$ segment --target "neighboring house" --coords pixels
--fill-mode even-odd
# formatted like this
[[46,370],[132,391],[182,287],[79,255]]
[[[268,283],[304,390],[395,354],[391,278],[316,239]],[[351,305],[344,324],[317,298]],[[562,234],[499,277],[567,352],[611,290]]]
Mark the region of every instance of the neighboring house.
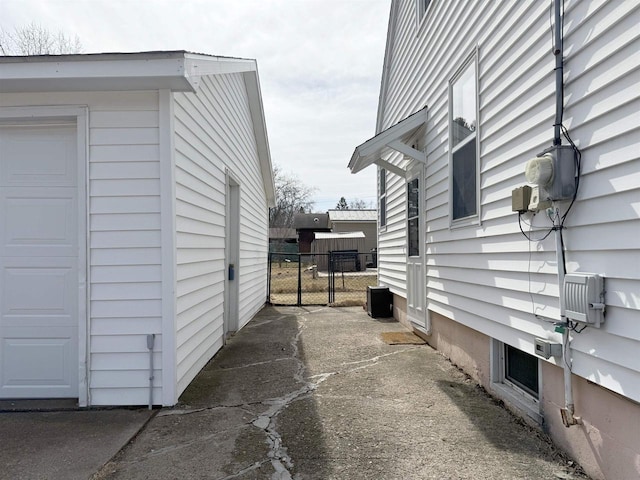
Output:
[[365,236],[365,241],[361,248],[361,253],[369,253],[377,247],[377,211],[374,209],[347,209],[343,210],[328,210],[329,220],[329,226],[334,233],[347,232],[363,232]]
[[[640,2],[572,1],[467,2],[392,0],[378,114],[377,135],[356,148],[349,166],[354,174],[372,164],[378,164],[379,226],[378,251],[379,281],[393,292],[394,316],[413,328],[491,392],[530,421],[539,424],[595,478],[640,478],[640,203],[640,61]],[[526,162],[551,146],[556,137],[556,66],[551,43],[550,7],[553,25],[564,24],[564,106],[562,122],[582,154],[577,196],[559,237],[557,228],[571,202],[570,196],[537,213],[512,211],[512,191],[526,184]],[[567,273],[588,272],[603,275],[607,296],[584,307],[595,316],[602,302],[607,309],[601,328],[574,321],[575,330],[565,334],[554,323],[583,317],[559,308],[564,262]],[[568,146],[570,170],[569,187],[574,188],[574,161],[580,157]],[[563,22],[553,19],[562,2],[567,11]],[[544,358],[545,341],[556,345],[549,359]],[[565,302],[580,304],[582,299],[562,296]],[[538,158],[539,173],[546,170]]]
[[298,236],[298,247],[299,253],[311,253],[311,245],[314,239],[315,232],[327,232],[331,231],[329,225],[329,217],[327,213],[298,213],[300,214],[295,214],[293,224]]
[[[0,57],[0,313],[0,398],[78,397],[79,406],[160,404],[172,406],[197,373],[224,344],[226,333],[242,328],[265,303],[267,282],[268,208],[274,205],[274,187],[256,61],[171,51],[142,53],[19,57]],[[150,361],[153,366],[153,387],[150,399]]]

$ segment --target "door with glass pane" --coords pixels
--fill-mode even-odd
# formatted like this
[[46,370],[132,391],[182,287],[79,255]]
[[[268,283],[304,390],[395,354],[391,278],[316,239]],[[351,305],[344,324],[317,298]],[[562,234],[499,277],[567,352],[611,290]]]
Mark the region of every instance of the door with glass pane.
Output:
[[426,280],[424,263],[425,237],[423,217],[424,213],[424,183],[423,164],[419,163],[408,170],[406,188],[407,188],[406,201],[407,223],[406,227],[407,241],[407,315],[410,321],[421,330],[426,330],[426,295],[425,284]]

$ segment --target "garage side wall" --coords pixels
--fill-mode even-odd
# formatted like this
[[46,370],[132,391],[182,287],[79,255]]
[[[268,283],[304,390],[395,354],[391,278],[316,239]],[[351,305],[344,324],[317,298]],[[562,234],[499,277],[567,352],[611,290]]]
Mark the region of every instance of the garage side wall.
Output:
[[[161,366],[161,300],[160,203],[158,139],[158,92],[109,92],[75,93],[57,92],[52,93],[2,94],[1,106],[87,105],[89,113],[88,158],[88,250],[89,312],[88,331],[89,405],[126,405],[147,404],[149,396],[149,357],[145,336],[155,333],[154,365]],[[154,403],[161,403],[161,372],[158,368],[155,372]]]
[[202,78],[198,93],[175,93],[176,202],[177,294],[177,361],[178,395],[182,392],[203,366],[222,347],[224,335],[225,285],[226,176],[227,170],[240,184],[240,264],[236,274],[239,281],[239,327],[243,327],[264,304],[266,296],[268,237],[268,211],[245,85],[241,74],[229,74]]

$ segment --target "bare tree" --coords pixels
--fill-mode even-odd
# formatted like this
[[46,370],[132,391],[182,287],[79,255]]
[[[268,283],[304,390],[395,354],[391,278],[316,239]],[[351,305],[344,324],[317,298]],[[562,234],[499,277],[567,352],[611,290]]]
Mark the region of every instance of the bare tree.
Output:
[[82,53],[82,45],[78,36],[67,36],[62,31],[53,32],[36,23],[31,23],[25,26],[15,27],[12,31],[0,29],[0,55],[6,56],[9,55],[52,55]]
[[316,189],[306,185],[298,179],[295,175],[283,172],[281,166],[275,165],[273,169],[275,188],[276,206],[270,209],[269,216],[269,223],[271,228],[291,228],[293,225],[293,220],[296,213],[306,213],[310,212],[314,204],[312,196]]
[[336,205],[335,209],[338,210],[350,210],[348,209],[357,210],[368,209],[373,208],[371,202],[368,202],[362,199],[356,198],[348,202],[343,195],[340,199]]
[[368,202],[362,199],[356,198],[349,202],[349,209],[358,210],[366,209],[370,209],[373,208],[371,202]]

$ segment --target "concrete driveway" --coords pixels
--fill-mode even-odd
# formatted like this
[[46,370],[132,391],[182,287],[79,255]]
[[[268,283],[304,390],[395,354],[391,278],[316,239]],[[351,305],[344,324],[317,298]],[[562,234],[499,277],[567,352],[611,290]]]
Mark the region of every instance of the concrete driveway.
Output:
[[[150,411],[142,409],[87,410],[79,411],[69,408],[65,402],[16,402],[2,401],[0,407],[0,480],[85,480],[91,476],[115,455],[145,424],[152,415]],[[29,409],[32,411],[18,411],[22,409]]]
[[539,432],[523,424],[431,348],[423,344],[388,345],[381,334],[407,331],[400,323],[369,318],[361,308],[319,308],[268,307],[234,337],[202,371],[183,395],[179,406],[160,411],[128,446],[92,478],[99,479],[517,479],[586,478]]

